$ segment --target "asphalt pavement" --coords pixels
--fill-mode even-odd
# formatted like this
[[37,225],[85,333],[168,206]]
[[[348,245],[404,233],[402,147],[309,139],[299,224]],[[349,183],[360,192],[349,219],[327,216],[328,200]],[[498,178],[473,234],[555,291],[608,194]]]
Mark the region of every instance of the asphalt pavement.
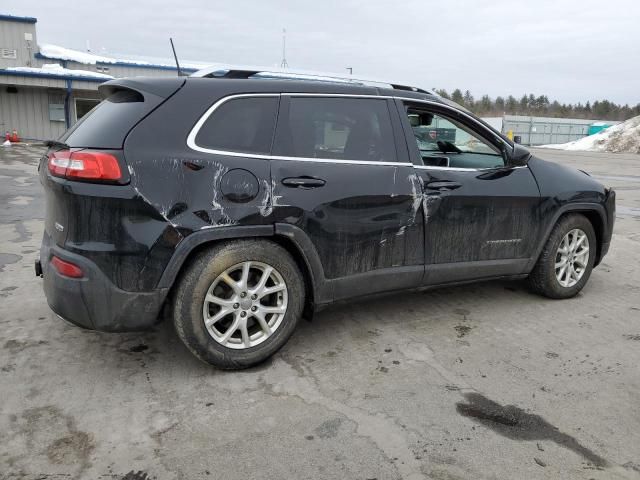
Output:
[[200,363],[181,344],[168,321],[147,333],[107,334],[83,330],[63,322],[50,312],[33,268],[43,231],[44,196],[35,171],[42,147],[14,146],[0,151],[0,479],[341,479],[616,479],[640,477],[640,155],[601,154],[539,150],[540,156],[586,170],[617,190],[618,212],[611,250],[582,293],[572,300],[554,301],[529,293],[524,282],[491,282],[424,292],[404,293],[335,306],[302,323],[288,344],[270,362],[243,372],[223,372]]

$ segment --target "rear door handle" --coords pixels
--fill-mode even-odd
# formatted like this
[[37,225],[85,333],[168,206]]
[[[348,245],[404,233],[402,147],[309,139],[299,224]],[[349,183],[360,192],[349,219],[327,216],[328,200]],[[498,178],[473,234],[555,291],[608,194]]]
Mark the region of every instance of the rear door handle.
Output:
[[312,177],[301,176],[303,177],[291,177],[283,179],[281,183],[287,187],[298,188],[316,188],[324,186],[326,182],[325,180]]
[[451,181],[434,181],[426,183],[426,187],[431,190],[445,191],[452,190],[459,188],[463,185],[459,183]]

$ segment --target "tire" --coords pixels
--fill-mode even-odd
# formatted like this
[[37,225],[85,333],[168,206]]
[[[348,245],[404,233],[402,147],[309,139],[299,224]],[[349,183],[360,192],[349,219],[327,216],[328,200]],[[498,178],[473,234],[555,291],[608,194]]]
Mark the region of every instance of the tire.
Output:
[[[534,268],[529,276],[529,284],[533,291],[547,297],[555,299],[562,299],[574,297],[587,283],[594,265],[597,246],[597,239],[591,222],[581,214],[570,214],[560,218],[554,227],[546,243]],[[561,264],[564,257],[559,251],[561,243],[568,234],[579,230],[586,235],[588,242],[588,252],[584,256],[588,255],[583,273],[574,285],[563,285],[557,275],[556,268],[556,260]]]
[[[202,361],[222,369],[243,369],[264,361],[278,351],[291,336],[301,316],[304,304],[305,290],[304,279],[292,256],[283,248],[276,243],[266,240],[243,239],[218,244],[196,254],[181,275],[173,296],[172,309],[174,325],[180,339],[193,354]],[[252,288],[242,288],[243,266],[251,262],[246,283],[255,287],[260,283],[261,275],[269,271],[267,267],[271,267],[273,272],[264,291],[278,287],[283,281],[285,289],[253,301],[252,306],[247,306]],[[284,314],[268,313],[262,314],[274,325],[271,333],[267,334],[271,327],[265,328],[251,312],[253,308],[262,310],[267,308],[284,310]],[[244,312],[246,325],[244,332],[241,326],[224,343],[225,332],[233,328],[234,322],[243,320],[237,316]],[[211,307],[220,309],[216,312],[225,316],[211,327],[205,326],[205,316],[210,320],[216,318],[217,314],[211,312]],[[229,314],[224,313],[218,303],[221,295],[226,295],[227,309],[231,309]],[[262,305],[264,299],[275,299],[276,305],[272,307]],[[259,336],[257,345],[252,345],[248,335]],[[237,280],[233,289],[223,278]],[[215,297],[214,302],[204,301]],[[239,298],[245,292],[245,298]]]

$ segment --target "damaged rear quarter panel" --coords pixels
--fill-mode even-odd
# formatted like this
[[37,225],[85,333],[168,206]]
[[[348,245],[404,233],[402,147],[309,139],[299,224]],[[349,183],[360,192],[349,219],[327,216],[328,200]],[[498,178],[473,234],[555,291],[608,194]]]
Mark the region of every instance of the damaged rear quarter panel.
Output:
[[[131,187],[139,200],[155,211],[165,228],[150,233],[147,243],[149,251],[145,258],[138,280],[151,289],[156,285],[174,253],[177,246],[182,240],[195,232],[239,225],[264,225],[272,223],[270,216],[272,208],[270,165],[268,160],[204,153],[191,150],[186,145],[186,139],[195,122],[211,104],[225,94],[224,90],[207,88],[211,81],[197,83],[195,88],[181,90],[129,133],[125,145],[125,156],[131,175]],[[223,190],[239,194],[232,200],[223,194]],[[252,198],[242,197],[248,191],[252,191]],[[238,169],[245,171],[247,175],[237,175]],[[167,122],[168,117],[174,121]],[[228,175],[233,170],[234,174]]]

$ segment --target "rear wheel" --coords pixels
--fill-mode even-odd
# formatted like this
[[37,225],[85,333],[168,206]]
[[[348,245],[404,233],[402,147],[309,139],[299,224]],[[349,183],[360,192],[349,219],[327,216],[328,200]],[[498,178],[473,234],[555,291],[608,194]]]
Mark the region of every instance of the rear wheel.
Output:
[[594,265],[597,244],[593,226],[587,218],[579,214],[573,214],[561,218],[554,228],[529,278],[529,282],[533,290],[547,297],[560,299],[573,297],[582,289],[588,280]]
[[174,296],[173,314],[174,322],[178,335],[192,353],[205,362],[224,369],[237,369],[249,367],[263,361],[284,345],[293,332],[301,315],[304,302],[304,280],[294,260],[287,251],[275,243],[264,240],[239,240],[218,245],[200,253],[192,260],[180,280]]

